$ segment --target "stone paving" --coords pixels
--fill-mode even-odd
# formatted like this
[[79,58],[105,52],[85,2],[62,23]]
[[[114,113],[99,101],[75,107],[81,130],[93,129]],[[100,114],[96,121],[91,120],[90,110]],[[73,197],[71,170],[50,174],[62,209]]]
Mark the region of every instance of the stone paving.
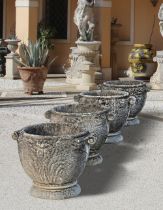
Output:
[[11,139],[11,134],[13,131],[28,125],[47,121],[42,114],[55,105],[72,102],[72,95],[55,93],[53,98],[40,98],[26,97],[14,98],[11,91],[9,98],[0,97],[0,186],[0,210],[43,210],[47,209],[66,210],[126,210],[163,210],[163,163],[162,165],[163,156],[163,92],[151,92],[148,96],[148,100],[140,116],[141,124],[137,126],[128,128],[124,128],[123,132],[125,139],[124,143],[116,145],[104,145],[101,152],[104,156],[104,160],[103,164],[95,167],[87,167],[84,173],[80,178],[79,183],[82,189],[82,193],[79,197],[68,200],[60,201],[42,200],[34,198],[29,195],[29,191],[32,183],[28,176],[24,172],[19,160],[17,149],[17,143]]

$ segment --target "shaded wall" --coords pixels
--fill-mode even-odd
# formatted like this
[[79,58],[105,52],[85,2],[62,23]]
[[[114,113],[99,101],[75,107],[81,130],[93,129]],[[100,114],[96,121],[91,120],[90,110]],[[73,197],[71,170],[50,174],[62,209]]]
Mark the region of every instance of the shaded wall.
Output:
[[15,0],[6,0],[6,4],[5,19],[5,37],[6,37],[10,36],[8,35],[15,32],[16,18],[15,2]]

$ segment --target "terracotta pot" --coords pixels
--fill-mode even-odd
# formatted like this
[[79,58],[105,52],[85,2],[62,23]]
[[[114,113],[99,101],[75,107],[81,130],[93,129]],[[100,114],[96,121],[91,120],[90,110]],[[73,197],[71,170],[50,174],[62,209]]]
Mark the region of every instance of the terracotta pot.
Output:
[[45,115],[46,118],[50,119],[51,122],[67,123],[70,124],[77,126],[77,127],[80,126],[84,129],[88,129],[88,130],[91,134],[92,138],[97,142],[93,145],[91,145],[89,157],[87,164],[87,165],[91,166],[94,165],[101,164],[103,159],[99,152],[100,149],[105,142],[107,135],[109,131],[109,123],[107,127],[107,124],[106,115],[108,111],[104,111],[104,109],[96,107],[95,104],[93,104],[89,106],[77,104],[70,104],[72,105],[67,105],[55,107],[53,109],[46,112]]
[[134,47],[129,54],[129,58],[128,58],[131,68],[133,76],[135,79],[140,80],[149,81],[151,76],[153,75],[156,70],[156,65],[153,60],[154,56],[155,56],[155,52],[152,48],[152,45],[150,44],[134,44]]
[[43,94],[43,89],[44,83],[47,77],[48,69],[45,67],[18,67],[18,70],[21,78],[23,82],[24,88],[24,92],[30,95],[36,92],[39,94]]
[[44,199],[63,199],[72,197],[76,196],[80,194],[80,187],[77,183],[77,179],[83,172],[88,158],[90,146],[89,145],[89,141],[92,143],[89,136],[89,132],[85,131],[79,127],[63,124],[54,124],[49,123],[45,124],[41,124],[30,126],[14,132],[12,136],[14,140],[17,140],[18,145],[18,149],[20,160],[25,171],[33,181],[33,186],[31,191],[32,196],[37,197]]
[[110,132],[107,138],[106,143],[117,143],[123,141],[123,137],[121,133],[121,130],[125,124],[127,120],[129,114],[130,108],[130,102],[129,93],[123,91],[111,90],[105,90],[101,91],[99,90],[95,90],[97,91],[93,91],[82,93],[74,99],[79,102],[81,104],[85,104],[89,105],[94,104],[99,107],[109,109],[107,116],[110,126]]
[[129,96],[134,96],[136,100],[134,104],[131,107],[129,116],[127,124],[130,125],[134,125],[139,124],[139,120],[136,117],[141,111],[145,103],[147,95],[147,93],[149,90],[149,89],[145,83],[141,81],[122,81],[116,80],[118,81],[109,81],[104,83],[103,85],[103,89],[107,89],[108,90],[113,89],[119,91],[125,91],[129,93],[131,95]]

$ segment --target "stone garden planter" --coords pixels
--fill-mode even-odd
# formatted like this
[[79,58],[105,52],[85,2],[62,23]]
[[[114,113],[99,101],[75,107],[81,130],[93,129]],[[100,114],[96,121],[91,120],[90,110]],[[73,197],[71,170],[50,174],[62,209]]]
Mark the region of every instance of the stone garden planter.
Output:
[[101,164],[103,160],[102,156],[98,153],[101,147],[105,142],[107,135],[109,131],[109,123],[107,126],[107,122],[106,117],[107,111],[104,111],[104,109],[96,107],[95,104],[89,106],[76,104],[71,104],[69,105],[60,106],[53,108],[53,109],[46,112],[45,115],[46,118],[50,119],[51,122],[60,123],[64,123],[72,124],[72,126],[80,126],[84,129],[88,129],[88,130],[91,134],[91,135],[96,142],[94,145],[91,145],[90,152],[88,160],[87,165],[91,166],[99,164]]
[[115,89],[119,91],[125,91],[129,93],[131,95],[129,96],[134,96],[136,100],[135,99],[135,103],[131,106],[131,108],[129,116],[127,123],[127,125],[135,125],[140,123],[139,118],[138,120],[136,116],[141,112],[141,111],[145,103],[147,95],[147,93],[149,90],[144,82],[140,81],[122,81],[116,80],[118,81],[109,81],[104,83],[103,88],[104,89],[109,89],[107,90],[114,89]]
[[93,91],[82,93],[78,96],[74,98],[76,102],[77,101],[81,104],[85,104],[89,105],[94,104],[99,107],[109,109],[107,116],[110,126],[110,132],[107,138],[106,143],[117,143],[123,141],[123,137],[121,133],[122,128],[125,124],[127,120],[129,113],[131,100],[129,98],[129,93],[123,91],[111,90],[105,90],[101,91],[99,90],[95,90],[97,91]]
[[27,127],[13,133],[13,139],[17,141],[18,145],[18,149],[20,160],[25,171],[33,181],[33,186],[31,192],[32,196],[44,199],[63,199],[73,197],[79,195],[81,190],[79,185],[77,184],[77,180],[84,170],[89,154],[89,148],[90,150],[89,142],[93,143],[92,142],[90,137],[89,132],[85,131],[79,127],[63,124],[54,124],[49,123],[45,124],[40,124],[32,126]]

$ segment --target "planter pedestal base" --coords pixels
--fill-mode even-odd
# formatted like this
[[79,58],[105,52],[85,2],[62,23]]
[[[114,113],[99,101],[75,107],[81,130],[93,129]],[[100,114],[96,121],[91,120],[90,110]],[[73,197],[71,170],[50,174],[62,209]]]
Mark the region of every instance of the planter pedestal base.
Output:
[[6,61],[6,73],[5,78],[8,79],[19,79],[20,77],[19,72],[17,70],[17,65],[14,59],[15,58],[19,59],[18,58],[20,57],[16,54],[11,53],[9,54],[6,56],[5,55]]
[[132,126],[139,125],[140,124],[140,120],[136,117],[137,118],[128,118],[127,122],[126,122],[125,126]]
[[80,186],[76,183],[75,184],[69,187],[68,186],[64,188],[64,186],[61,188],[58,187],[58,188],[50,186],[47,185],[47,186],[44,185],[43,187],[35,185],[32,186],[31,191],[31,195],[34,197],[43,199],[56,200],[61,200],[78,196],[80,194],[81,190]]
[[116,143],[114,144],[122,142],[124,139],[122,133],[121,135],[121,131],[118,132],[109,134],[106,140],[105,144],[111,144],[114,143],[112,144]]
[[90,154],[87,162],[87,166],[95,166],[101,164],[103,161],[103,157],[99,154],[91,154],[93,155]]

